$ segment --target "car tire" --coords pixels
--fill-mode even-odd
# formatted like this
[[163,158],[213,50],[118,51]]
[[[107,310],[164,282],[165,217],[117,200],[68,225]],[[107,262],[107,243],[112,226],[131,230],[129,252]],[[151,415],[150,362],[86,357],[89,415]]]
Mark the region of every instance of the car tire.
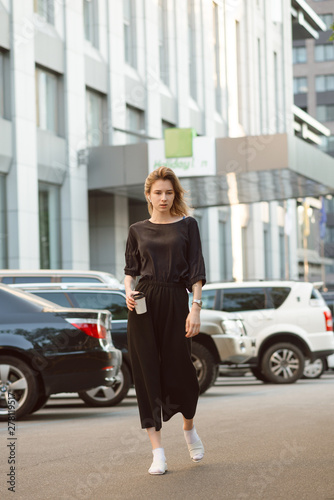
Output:
[[198,342],[192,341],[192,347],[191,358],[195,367],[199,385],[199,393],[202,394],[210,388],[214,383],[216,379],[218,374],[218,370],[219,366],[215,362],[214,358],[210,351],[204,346]]
[[131,377],[129,369],[123,361],[120,371],[119,375],[121,380],[119,384],[115,387],[100,386],[96,388],[86,391],[81,391],[78,393],[80,398],[89,406],[94,407],[109,407],[114,406],[120,403],[126,396],[131,385]]
[[320,358],[312,362],[306,360],[302,378],[305,379],[319,379],[326,369],[326,363],[324,359]]
[[10,413],[7,402],[9,393],[13,394],[15,402],[15,421],[30,413],[38,398],[38,386],[37,381],[28,365],[20,359],[12,356],[4,356],[0,358],[0,421],[7,421]]
[[34,406],[30,412],[30,413],[34,413],[43,408],[47,402],[49,398],[49,396],[47,396],[44,394],[43,394],[39,396]]
[[260,368],[258,367],[253,367],[250,369],[253,375],[260,381],[265,382],[263,383],[268,383],[268,380],[262,372]]
[[293,344],[289,343],[279,343],[271,346],[266,350],[262,358],[261,367],[263,373],[269,382],[277,384],[286,384],[295,382],[302,377],[305,362],[303,354],[299,348]]

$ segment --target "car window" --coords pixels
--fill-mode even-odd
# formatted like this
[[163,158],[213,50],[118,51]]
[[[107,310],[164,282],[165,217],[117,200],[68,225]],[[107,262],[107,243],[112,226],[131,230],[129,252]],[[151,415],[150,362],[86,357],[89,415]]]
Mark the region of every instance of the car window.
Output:
[[61,282],[72,283],[100,283],[103,281],[99,279],[94,277],[70,276],[61,276],[60,279]]
[[124,296],[118,293],[108,292],[71,292],[70,296],[74,298],[78,305],[78,307],[84,308],[103,309],[108,309],[112,314],[112,320],[118,320],[127,319],[127,308],[125,298]]
[[37,302],[39,300],[31,296],[26,298],[14,292],[12,293],[2,290],[0,290],[0,319],[3,314],[14,314],[30,313],[39,312],[43,310],[43,305]]
[[215,304],[215,299],[217,291],[218,290],[202,290],[202,299],[203,305],[201,306],[205,309],[213,309]]
[[318,289],[312,288],[311,296],[310,299],[323,299],[322,295],[321,294]]
[[288,287],[273,287],[268,289],[269,295],[271,299],[273,305],[275,309],[279,308],[284,302],[288,296],[292,288]]
[[42,298],[50,301],[60,306],[65,307],[73,307],[71,303],[69,301],[65,292],[48,292],[32,291],[29,293],[32,293]]
[[12,277],[7,276],[0,278],[1,283],[8,284],[13,284],[14,280],[14,278]]
[[262,288],[255,287],[257,288],[241,288],[227,289],[223,290],[222,310],[229,312],[235,312],[248,311],[266,308],[266,299],[265,290]]
[[14,279],[14,283],[50,283],[51,281],[51,276],[15,276]]

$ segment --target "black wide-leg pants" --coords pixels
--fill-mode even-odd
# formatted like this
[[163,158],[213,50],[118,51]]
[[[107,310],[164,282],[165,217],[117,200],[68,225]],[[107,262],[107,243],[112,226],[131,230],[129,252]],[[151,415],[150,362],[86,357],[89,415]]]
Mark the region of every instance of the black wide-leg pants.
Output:
[[191,359],[191,340],[185,337],[185,322],[189,312],[187,291],[183,285],[171,283],[163,283],[146,280],[141,280],[135,289],[144,293],[146,297],[147,312],[143,314],[138,314],[134,311],[129,311],[128,320],[128,344],[139,410],[142,428],[154,427],[158,431],[162,427],[161,416],[166,422],[176,413],[181,412],[185,418],[190,419],[195,415],[199,392],[199,387],[196,372]]

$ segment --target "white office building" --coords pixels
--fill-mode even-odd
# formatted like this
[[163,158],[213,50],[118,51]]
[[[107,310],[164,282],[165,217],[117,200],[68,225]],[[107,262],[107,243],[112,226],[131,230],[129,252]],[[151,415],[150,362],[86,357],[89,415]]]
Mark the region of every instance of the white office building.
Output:
[[[174,166],[188,192],[201,230],[208,280],[251,279],[301,277],[300,254],[303,219],[298,218],[297,201],[307,199],[307,206],[317,205],[319,197],[334,192],[334,159],[313,146],[329,130],[293,104],[292,38],[313,37],[326,28],[313,10],[300,0],[0,0],[0,268],[64,268],[105,270],[123,278],[125,244],[129,225],[148,216],[143,193],[143,183],[149,171],[161,162]],[[197,135],[192,142],[192,157],[167,156],[163,131],[173,128],[194,129]],[[322,263],[320,255],[319,265],[309,271],[309,280],[318,277]],[[311,219],[310,238],[317,238],[317,223]]]

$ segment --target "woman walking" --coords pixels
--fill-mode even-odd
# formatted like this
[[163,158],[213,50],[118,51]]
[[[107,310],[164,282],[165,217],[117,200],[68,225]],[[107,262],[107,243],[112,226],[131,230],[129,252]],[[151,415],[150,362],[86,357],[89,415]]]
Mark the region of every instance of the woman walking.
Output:
[[[176,413],[181,412],[183,416],[183,426],[185,438],[192,461],[199,462],[204,457],[204,447],[195,429],[193,421],[198,400],[199,390],[196,372],[191,359],[191,338],[199,333],[201,300],[202,287],[205,283],[205,268],[202,254],[200,237],[196,220],[188,215],[189,209],[184,200],[184,191],[178,179],[172,170],[166,167],[159,167],[148,176],[145,183],[145,194],[148,204],[150,219],[135,223],[130,228],[126,247],[125,286],[127,306],[129,310],[128,323],[128,343],[142,428],[146,429],[152,445],[153,461],[149,470],[149,474],[164,474],[167,469],[166,459],[161,441],[162,420],[167,421]],[[135,310],[136,303],[135,296],[139,292],[145,294],[147,313],[137,314]],[[189,313],[187,289],[193,292],[193,303]],[[135,291],[136,277],[141,277]]]

